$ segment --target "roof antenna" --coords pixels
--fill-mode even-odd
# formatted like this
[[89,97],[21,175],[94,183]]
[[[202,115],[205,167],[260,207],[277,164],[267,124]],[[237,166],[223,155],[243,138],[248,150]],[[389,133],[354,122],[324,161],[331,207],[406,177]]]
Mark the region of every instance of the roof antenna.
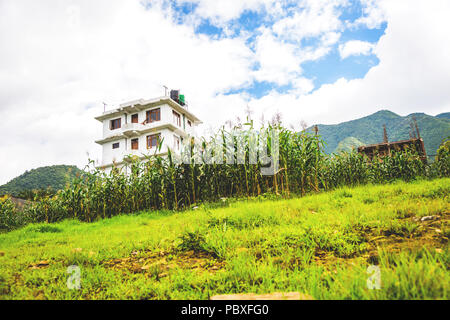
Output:
[[107,103],[103,102],[104,108],[104,112],[106,112],[106,109]]

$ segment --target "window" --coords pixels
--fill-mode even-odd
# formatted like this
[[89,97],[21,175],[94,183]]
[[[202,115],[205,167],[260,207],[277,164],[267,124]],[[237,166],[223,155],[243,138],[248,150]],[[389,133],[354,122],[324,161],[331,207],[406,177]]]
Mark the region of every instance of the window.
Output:
[[118,149],[120,147],[120,143],[114,143],[112,146],[113,149]]
[[147,148],[150,149],[154,147],[157,147],[160,140],[160,134],[157,134],[153,135],[147,136]]
[[139,140],[137,137],[136,139],[132,139],[131,142],[131,149],[134,150],[138,150],[139,148]]
[[133,114],[131,117],[131,122],[134,123],[138,123],[138,114]]
[[113,130],[120,128],[121,128],[121,118],[116,119],[112,120],[110,122],[110,129]]
[[189,127],[192,127],[192,124],[190,120],[187,121]]
[[176,136],[174,136],[174,150],[179,150],[180,148],[180,139]]
[[156,109],[155,109],[147,111],[146,116],[146,123],[151,123],[156,121],[160,121],[161,120],[160,113],[160,108]]
[[176,113],[178,112],[173,111],[173,115],[174,123],[178,124],[177,125],[177,126],[181,126],[181,119],[180,114]]

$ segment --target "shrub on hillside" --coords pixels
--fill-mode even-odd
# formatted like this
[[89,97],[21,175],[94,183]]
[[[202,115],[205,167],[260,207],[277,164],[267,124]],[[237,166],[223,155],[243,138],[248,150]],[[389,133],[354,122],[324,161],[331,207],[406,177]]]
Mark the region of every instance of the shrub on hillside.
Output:
[[432,168],[435,175],[439,176],[450,177],[450,139],[445,140],[442,144],[437,151],[437,154],[434,163],[432,164]]
[[20,214],[16,210],[15,206],[9,198],[5,196],[5,197],[0,198],[0,232],[4,231],[8,231],[16,228],[22,226],[25,222]]

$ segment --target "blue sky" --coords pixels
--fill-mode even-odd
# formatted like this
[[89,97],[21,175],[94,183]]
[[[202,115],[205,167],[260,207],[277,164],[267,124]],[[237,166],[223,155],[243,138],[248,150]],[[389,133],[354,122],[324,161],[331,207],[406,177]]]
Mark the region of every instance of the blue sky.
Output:
[[[356,40],[376,44],[384,33],[387,26],[386,21],[381,21],[378,26],[370,28],[365,24],[339,29],[340,37],[338,41],[332,45],[328,53],[316,60],[301,62],[302,75],[312,81],[314,86],[313,92],[325,84],[332,84],[342,77],[348,80],[363,78],[370,69],[378,64],[379,60],[374,53],[362,54],[356,54],[343,58],[339,51],[339,45],[344,45],[347,41]],[[238,16],[223,23],[219,23],[210,17],[200,17],[194,29],[196,34],[205,35],[213,39],[241,37],[244,33],[248,47],[254,51],[255,42],[260,32],[260,28],[272,28],[277,21],[267,10],[256,9],[244,9]],[[226,91],[225,94],[243,93],[255,98],[260,98],[272,92],[286,93],[293,89],[291,84],[282,85],[269,81],[262,81],[254,80],[249,84]],[[359,0],[352,0],[336,7],[340,9],[339,18],[343,25],[350,23],[354,23],[360,18],[364,16],[364,8]],[[168,5],[174,10],[177,24],[184,24],[190,17],[194,16],[199,4],[195,2],[186,2],[170,1]],[[316,37],[312,36],[304,38],[297,42],[292,42],[300,48],[307,46],[316,47],[321,40]],[[283,8],[286,12],[285,18],[291,17],[300,10],[295,1],[283,4]],[[256,64],[253,69],[259,69]]]
[[386,108],[402,116],[419,111],[433,115],[450,111],[450,19],[450,0],[135,0],[51,0],[29,1],[1,0],[0,8],[0,117],[3,121],[0,132],[5,138],[0,143],[0,163],[0,184],[32,168],[57,164],[76,164],[82,169],[90,159],[101,160],[101,148],[93,142],[102,136],[102,127],[94,118],[103,112],[105,102],[109,110],[131,100],[155,98],[164,94],[164,85],[182,91],[189,103],[189,109],[205,123],[199,129],[199,135],[211,133],[227,121],[235,122],[245,118],[247,109],[251,109],[255,122],[268,121],[280,113],[285,126],[299,129],[304,122],[311,126],[317,123],[333,124],[360,118]]

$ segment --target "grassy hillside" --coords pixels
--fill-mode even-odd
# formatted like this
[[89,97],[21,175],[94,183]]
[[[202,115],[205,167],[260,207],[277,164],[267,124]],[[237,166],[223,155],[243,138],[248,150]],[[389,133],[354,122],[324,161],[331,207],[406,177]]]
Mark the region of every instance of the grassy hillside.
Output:
[[[214,294],[241,293],[262,293],[298,291],[318,299],[449,299],[450,275],[447,268],[450,257],[448,248],[450,207],[449,202],[450,178],[429,181],[349,188],[288,200],[254,200],[246,202],[222,202],[220,207],[203,206],[198,209],[179,213],[169,211],[145,212],[138,215],[119,216],[89,224],[70,219],[56,224],[34,224],[0,236],[0,299],[207,299]],[[81,290],[69,290],[66,285],[68,277],[67,268],[72,265],[79,265],[81,273]],[[368,267],[373,264],[380,267],[381,290],[368,290]]]
[[[437,117],[430,116],[423,113],[416,113],[403,117],[387,110],[383,110],[369,116],[335,125],[318,125],[320,134],[326,143],[325,152],[329,154],[335,152],[342,141],[349,137],[353,137],[365,144],[379,143],[383,141],[383,125],[386,125],[389,141],[396,141],[405,139],[409,139],[410,126],[413,116],[415,116],[418,124],[421,135],[424,140],[426,150],[428,155],[435,155],[437,150],[443,139],[450,137],[450,120],[447,114],[442,114]],[[312,132],[312,127],[307,130]]]
[[338,153],[343,151],[350,152],[356,149],[360,146],[364,145],[364,143],[357,139],[353,137],[348,137],[346,138],[340,142],[334,152]]
[[0,186],[0,195],[9,194],[14,196],[18,196],[25,191],[36,190],[43,190],[50,188],[53,190],[59,190],[64,188],[68,182],[70,182],[81,170],[75,166],[61,165],[42,167],[28,171],[12,180],[4,185]]

